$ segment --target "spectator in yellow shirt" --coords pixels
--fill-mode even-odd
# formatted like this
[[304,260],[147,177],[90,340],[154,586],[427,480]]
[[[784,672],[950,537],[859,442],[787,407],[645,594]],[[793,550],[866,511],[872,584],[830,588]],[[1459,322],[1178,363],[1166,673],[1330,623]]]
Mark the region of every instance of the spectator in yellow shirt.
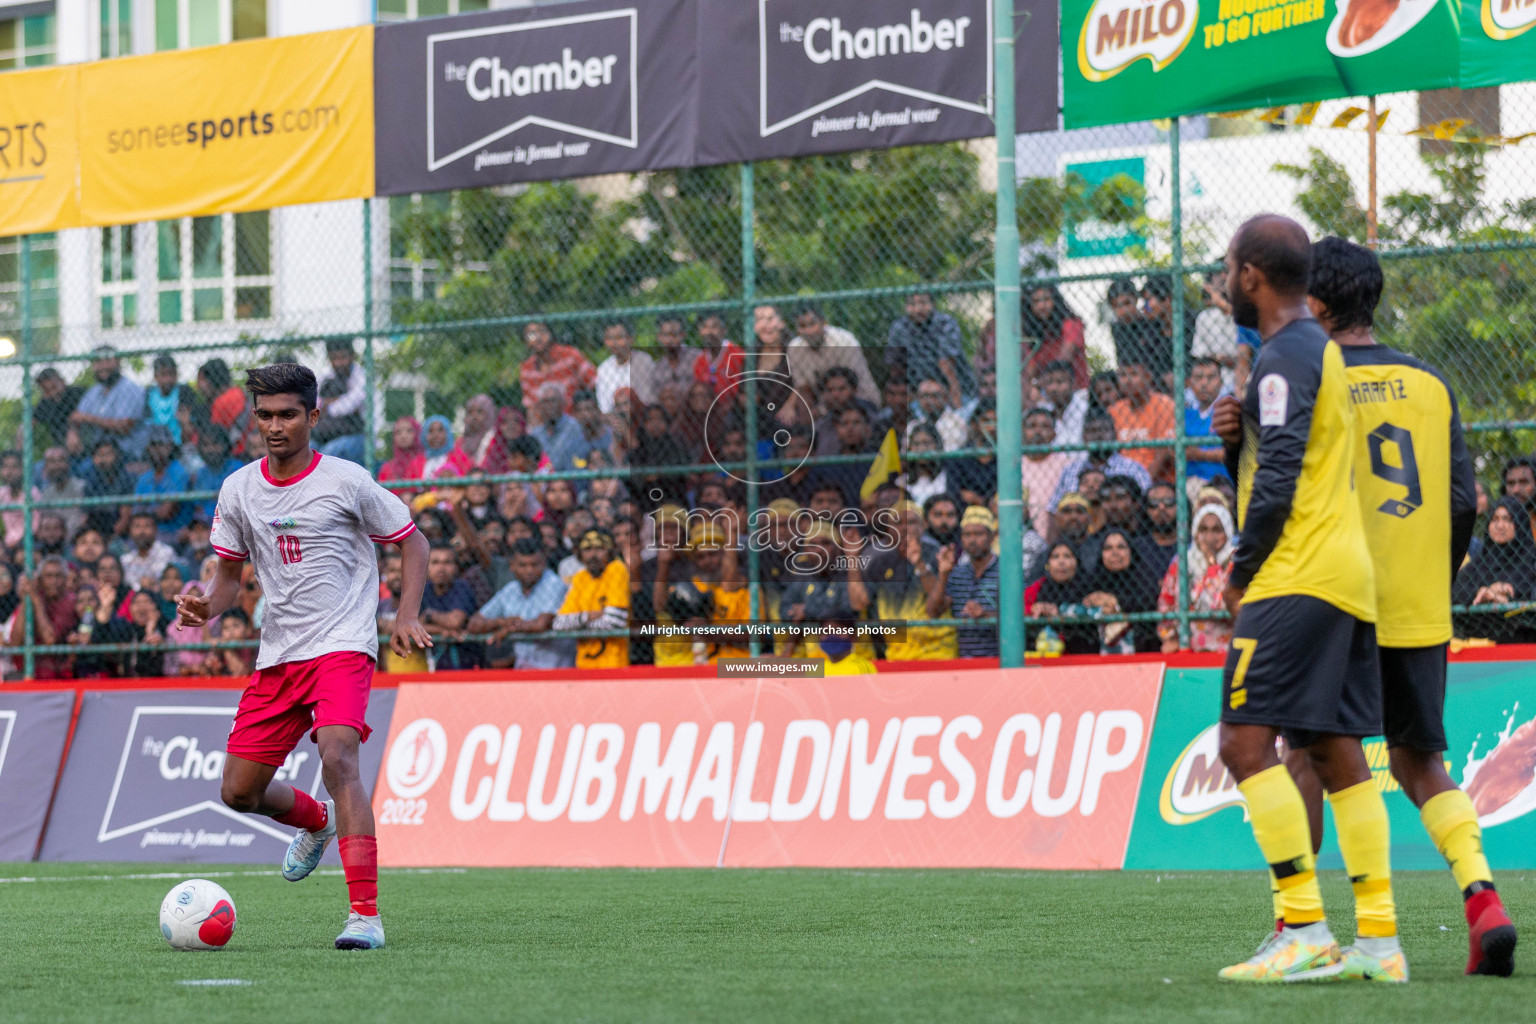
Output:
[[[576,549],[584,567],[572,578],[567,594],[554,623],[557,630],[627,630],[630,595],[628,570],[621,559],[614,558],[615,544],[613,537],[604,529],[589,529],[580,538]],[[628,666],[628,637],[580,640],[576,660],[576,668],[611,668]]]

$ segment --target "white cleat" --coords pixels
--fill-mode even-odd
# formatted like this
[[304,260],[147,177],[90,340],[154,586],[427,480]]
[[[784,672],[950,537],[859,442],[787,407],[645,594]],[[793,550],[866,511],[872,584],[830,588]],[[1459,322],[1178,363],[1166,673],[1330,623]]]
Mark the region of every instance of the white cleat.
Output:
[[359,950],[380,949],[385,946],[385,937],[380,916],[365,916],[352,911],[342,932],[335,941],[335,948],[343,950]]
[[282,866],[282,876],[289,881],[299,881],[306,877],[318,866],[326,848],[337,833],[337,826],[334,801],[326,801],[327,824],[319,833],[300,829],[292,840],[285,854]]

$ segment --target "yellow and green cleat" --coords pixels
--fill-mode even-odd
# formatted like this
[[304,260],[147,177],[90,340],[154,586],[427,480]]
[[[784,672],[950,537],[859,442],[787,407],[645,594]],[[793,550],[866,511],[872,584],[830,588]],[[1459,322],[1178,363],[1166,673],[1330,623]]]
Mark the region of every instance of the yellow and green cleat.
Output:
[[1261,944],[1255,955],[1245,962],[1222,969],[1218,976],[1223,980],[1246,983],[1280,983],[1330,980],[1338,977],[1344,966],[1344,956],[1323,921],[1300,928],[1286,928],[1275,931]]
[[1380,951],[1374,955],[1361,949],[1358,945],[1343,948],[1343,969],[1338,976],[1342,979],[1394,983],[1408,983],[1409,971],[1405,956],[1399,947],[1388,952]]

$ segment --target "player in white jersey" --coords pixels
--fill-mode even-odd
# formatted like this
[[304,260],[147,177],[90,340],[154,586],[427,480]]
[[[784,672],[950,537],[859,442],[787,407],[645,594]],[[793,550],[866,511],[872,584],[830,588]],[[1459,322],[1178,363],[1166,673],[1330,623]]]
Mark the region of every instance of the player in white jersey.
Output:
[[[318,420],[316,379],[309,369],[289,363],[251,370],[246,384],[268,455],[231,475],[221,487],[210,538],[221,565],[207,596],[178,596],[178,625],[195,629],[235,605],[245,561],[253,563],[266,605],[255,675],[241,697],[228,744],[221,796],[236,811],[262,814],[299,829],[283,861],[283,877],[295,882],[313,872],[331,838],[338,836],[352,912],[335,944],[338,949],[375,949],[385,944],[377,906],[377,852],[371,803],[358,773],[358,749],[371,733],[364,717],[378,649],[376,619],[379,585],[374,544],[395,543],[402,548],[404,586],[390,647],[402,656],[433,643],[418,618],[429,545],[415,529],[408,507],[355,464],[311,450],[310,433]],[[317,741],[330,800],[323,803],[273,777],[306,731]]]

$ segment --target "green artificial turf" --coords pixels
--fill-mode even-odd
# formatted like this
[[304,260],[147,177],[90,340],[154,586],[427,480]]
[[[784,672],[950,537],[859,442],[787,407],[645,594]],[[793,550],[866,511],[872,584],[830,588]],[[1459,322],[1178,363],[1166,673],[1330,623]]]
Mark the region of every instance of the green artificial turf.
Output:
[[[35,876],[36,882],[0,881],[0,1021],[404,1021],[443,1024],[452,1021],[945,1021],[1319,1021],[1536,1021],[1536,941],[1512,981],[1462,977],[1466,937],[1459,897],[1445,873],[1402,873],[1395,880],[1413,983],[1404,987],[1352,983],[1256,988],[1217,983],[1217,968],[1248,956],[1267,928],[1267,877],[1257,873],[1052,873],[993,871],[741,871],[521,870],[383,874],[380,885],[389,949],[347,954],[330,948],[345,915],[344,884],[336,872],[291,885],[272,874],[229,868],[186,869],[183,878],[210,872],[233,894],[240,922],[230,947],[215,953],[173,953],[156,931],[159,902],[177,878],[123,878],[166,868],[131,865],[0,865],[0,877]],[[1536,877],[1507,873],[1498,880],[1514,919],[1536,928]],[[1339,937],[1352,933],[1347,884],[1335,873],[1324,882]],[[190,988],[179,981],[236,978],[250,985]]]

